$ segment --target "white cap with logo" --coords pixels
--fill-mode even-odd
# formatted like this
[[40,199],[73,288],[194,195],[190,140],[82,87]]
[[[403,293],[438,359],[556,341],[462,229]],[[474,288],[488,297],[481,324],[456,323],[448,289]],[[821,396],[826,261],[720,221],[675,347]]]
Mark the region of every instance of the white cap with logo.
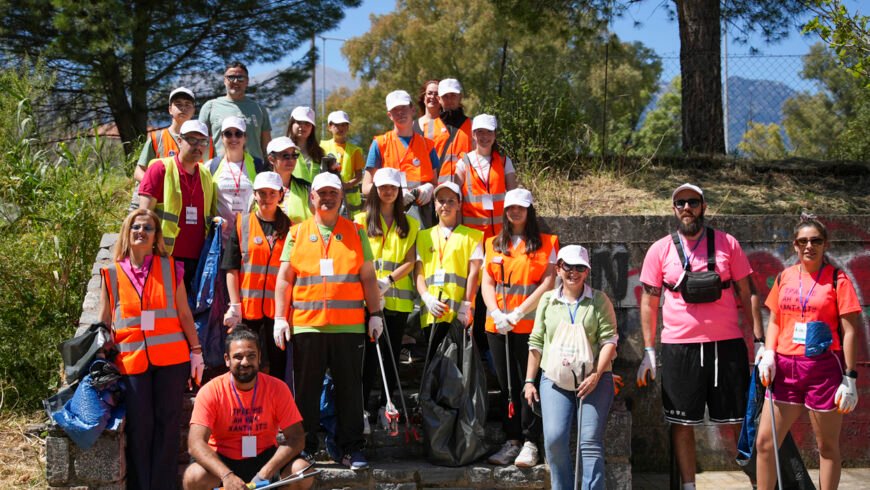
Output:
[[390,185],[398,187],[401,187],[401,172],[398,170],[393,168],[383,167],[375,172],[373,180],[374,186],[379,187],[385,185]]
[[268,171],[259,173],[255,178],[253,185],[254,191],[266,188],[277,190],[279,191],[283,189],[283,182],[281,176],[275,172]]
[[487,114],[481,114],[474,117],[472,123],[472,130],[482,129],[486,129],[491,131],[495,131],[497,127],[497,120],[495,116]]
[[344,111],[338,110],[340,111],[333,111],[328,115],[327,122],[331,124],[339,124],[350,123],[349,115]]
[[527,208],[532,204],[532,195],[530,191],[526,189],[517,188],[509,191],[505,194],[504,207],[505,209],[515,205]]
[[698,194],[703,201],[704,196],[703,192],[701,188],[693,184],[688,183],[684,183],[675,189],[672,194],[672,201],[678,193],[684,190],[690,190]]
[[209,135],[208,128],[204,123],[196,119],[192,119],[183,123],[180,129],[180,134],[183,135],[193,132],[199,133],[206,137]]
[[560,249],[556,259],[571,265],[583,265],[587,267],[591,267],[589,261],[589,255],[587,250],[585,247],[578,245],[569,245]]
[[296,106],[291,113],[291,118],[296,121],[302,121],[307,122],[313,125],[315,124],[315,113],[310,107],[306,106]]
[[412,101],[411,97],[406,91],[402,90],[397,90],[389,93],[386,97],[386,105],[387,111],[392,111],[395,107],[411,105]]
[[169,102],[171,103],[174,97],[179,94],[185,94],[195,101],[195,97],[193,91],[185,87],[179,87],[173,90],[172,90],[169,96]]
[[297,146],[292,140],[292,139],[286,136],[281,136],[271,140],[267,146],[266,153],[269,154],[276,152],[276,153],[289,148],[297,148]]
[[438,85],[438,95],[443,96],[450,93],[455,93],[462,94],[462,89],[461,85],[457,79],[449,78],[440,81]]
[[328,172],[323,172],[316,175],[312,182],[312,190],[317,191],[323,188],[329,187],[341,190],[342,188],[342,184],[340,178],[335,174]]
[[228,116],[222,120],[221,127],[222,132],[228,129],[234,128],[246,133],[246,122],[243,118],[236,116]]

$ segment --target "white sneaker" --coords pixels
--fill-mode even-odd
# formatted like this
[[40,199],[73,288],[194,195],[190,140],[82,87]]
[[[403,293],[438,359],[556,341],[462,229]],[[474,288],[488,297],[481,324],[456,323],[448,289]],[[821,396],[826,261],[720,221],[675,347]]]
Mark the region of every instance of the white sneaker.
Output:
[[365,411],[363,413],[363,435],[367,435],[371,434],[371,428],[369,420],[370,415],[369,412]]
[[496,465],[507,465],[512,464],[520,452],[520,446],[509,441],[504,443],[500,450],[488,458],[488,463]]
[[528,468],[535,466],[538,462],[539,456],[538,449],[535,443],[528,441],[524,443],[524,445],[515,460],[514,463],[517,467]]

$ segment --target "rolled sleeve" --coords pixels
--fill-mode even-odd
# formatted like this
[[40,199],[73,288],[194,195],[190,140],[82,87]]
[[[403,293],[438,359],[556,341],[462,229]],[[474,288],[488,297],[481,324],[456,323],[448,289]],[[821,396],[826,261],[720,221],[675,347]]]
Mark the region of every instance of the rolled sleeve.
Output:
[[542,296],[538,304],[535,315],[535,319],[533,329],[528,339],[529,350],[536,350],[543,353],[546,333],[546,327],[544,321],[545,312],[553,292],[549,291]]

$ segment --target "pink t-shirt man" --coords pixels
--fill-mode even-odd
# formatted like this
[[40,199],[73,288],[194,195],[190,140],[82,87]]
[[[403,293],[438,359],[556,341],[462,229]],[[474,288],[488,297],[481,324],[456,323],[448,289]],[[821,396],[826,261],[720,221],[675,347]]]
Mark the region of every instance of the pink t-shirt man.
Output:
[[[733,286],[723,290],[721,298],[713,303],[693,304],[686,303],[679,292],[675,292],[663,286],[664,282],[675,285],[684,271],[673,238],[669,235],[657,241],[647,250],[639,281],[651,287],[662,288],[664,297],[663,316],[662,343],[696,343],[726,340],[744,337],[738,325],[738,311]],[[738,281],[753,273],[750,264],[739,243],[733,236],[715,229],[715,269],[723,281]],[[683,238],[684,253],[689,260],[691,271],[707,271],[707,240],[705,231],[698,242]]]

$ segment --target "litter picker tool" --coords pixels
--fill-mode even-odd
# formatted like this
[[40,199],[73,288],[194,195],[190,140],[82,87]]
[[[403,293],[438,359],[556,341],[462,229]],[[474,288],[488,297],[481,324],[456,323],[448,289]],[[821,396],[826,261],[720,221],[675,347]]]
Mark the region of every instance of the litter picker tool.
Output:
[[[390,354],[391,352],[390,359],[393,367],[400,398],[402,409],[405,415],[405,436],[406,442],[410,441],[411,437],[420,442],[421,437],[415,428],[412,427],[410,423],[410,413],[408,412],[403,392],[396,362],[392,353],[395,352],[392,347],[389,335],[384,335]],[[384,325],[386,326],[386,320],[382,310],[381,314]]]
[[773,382],[772,379],[770,384],[767,388],[767,399],[770,409],[771,423],[773,442],[773,450],[775,458],[775,464],[777,480],[777,487],[781,490],[783,489],[782,484],[782,475],[779,451],[778,436],[777,438],[775,411],[773,404],[772,391]]
[[[313,463],[306,467],[283,478],[275,482],[270,483],[267,481],[260,482],[259,484],[247,483],[246,486],[249,490],[268,490],[281,487],[315,476],[321,472],[321,470],[317,469],[307,473],[304,473],[310,469]],[[224,487],[217,487],[213,490],[224,490]]]
[[399,415],[400,415],[392,401],[384,367],[382,352],[381,352],[379,339],[375,339],[376,350],[378,358],[384,388],[384,392],[387,400],[385,408],[385,417],[387,422],[389,434],[392,437],[398,435],[398,425]]
[[[505,354],[508,394],[508,406],[507,408],[508,418],[514,418],[515,410],[512,393],[511,366],[512,360],[511,362],[509,332],[505,332]],[[502,308],[502,312],[505,316],[507,313],[507,285],[505,282],[505,273],[503,259],[499,264],[501,272],[501,276]],[[510,281],[508,277],[508,284]]]
[[581,374],[579,380],[574,374],[575,388],[575,397],[577,401],[577,419],[576,442],[575,471],[574,490],[579,490],[582,484],[583,478],[582,456],[581,439],[582,417],[583,405],[582,398],[577,395],[576,390],[579,389],[580,382],[585,378],[586,366],[584,362],[581,366]]

